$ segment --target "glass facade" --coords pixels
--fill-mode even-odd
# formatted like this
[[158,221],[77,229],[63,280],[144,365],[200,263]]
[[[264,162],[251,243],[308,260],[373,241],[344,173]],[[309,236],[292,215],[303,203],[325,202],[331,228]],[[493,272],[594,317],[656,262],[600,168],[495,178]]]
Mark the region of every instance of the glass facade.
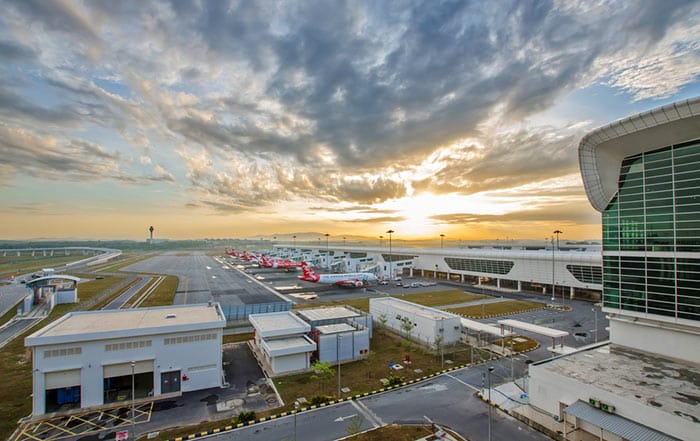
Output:
[[604,303],[606,307],[700,321],[700,139],[692,142],[630,156],[623,161],[620,172],[617,194],[603,213],[603,257]]
[[566,267],[570,274],[579,281],[583,283],[594,284],[602,284],[602,268],[598,266],[574,265],[567,265]]
[[514,261],[492,260],[459,258],[445,257],[444,259],[447,265],[453,270],[503,275],[508,274],[514,265]]

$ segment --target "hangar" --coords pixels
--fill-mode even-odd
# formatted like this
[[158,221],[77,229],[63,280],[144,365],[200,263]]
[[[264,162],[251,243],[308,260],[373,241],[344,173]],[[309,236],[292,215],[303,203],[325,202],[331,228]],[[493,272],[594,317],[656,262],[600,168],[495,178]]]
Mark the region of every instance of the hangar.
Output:
[[78,312],[69,313],[26,338],[25,345],[32,350],[33,372],[33,417],[47,414],[153,397],[221,386],[223,382],[222,363],[222,334],[226,321],[218,303],[133,309]]

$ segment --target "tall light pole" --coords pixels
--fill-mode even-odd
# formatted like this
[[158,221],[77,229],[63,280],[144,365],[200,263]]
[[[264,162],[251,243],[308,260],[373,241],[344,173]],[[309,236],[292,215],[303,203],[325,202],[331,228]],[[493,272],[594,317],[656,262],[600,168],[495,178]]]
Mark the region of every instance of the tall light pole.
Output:
[[347,245],[346,244],[346,237],[343,237],[343,246]]
[[329,244],[329,233],[325,233],[326,241],[326,264],[329,269],[330,269],[330,263]]
[[551,300],[553,304],[555,301],[555,256],[554,241],[554,237],[551,237],[552,257],[552,295]]
[[562,231],[557,229],[552,233],[556,235],[556,240],[557,250],[559,250],[559,234],[563,234],[563,232]]
[[441,250],[443,247],[443,240],[445,236],[445,234],[440,234],[441,246]]
[[296,240],[297,236],[295,235],[293,235],[293,245],[295,249],[296,247]]
[[492,439],[492,416],[491,393],[491,384],[490,377],[491,373],[494,369],[494,367],[488,367],[487,375],[488,381],[488,404],[489,408],[488,417],[488,440],[491,441]]
[[386,232],[389,234],[389,265],[390,269],[389,270],[390,280],[393,280],[394,276],[393,275],[392,260],[393,262],[392,255],[392,235],[395,231],[390,229]]
[[135,361],[131,361],[130,366],[131,364],[132,387],[132,397],[131,416],[132,434],[133,440],[136,440],[135,425]]
[[593,305],[592,310],[594,314],[594,328],[595,338],[594,342],[597,343],[598,341],[598,330],[597,311],[595,303],[594,306]]
[[383,244],[382,239],[383,241],[383,237],[381,234],[379,237],[379,246],[381,250]]

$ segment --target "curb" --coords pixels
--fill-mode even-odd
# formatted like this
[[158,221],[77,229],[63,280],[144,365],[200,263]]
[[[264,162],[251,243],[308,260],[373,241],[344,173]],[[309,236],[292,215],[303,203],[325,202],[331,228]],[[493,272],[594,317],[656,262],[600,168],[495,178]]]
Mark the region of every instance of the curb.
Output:
[[513,415],[512,411],[508,410],[503,406],[499,405],[493,401],[489,401],[487,397],[483,396],[482,392],[477,392],[477,396],[484,402],[487,403],[491,406],[509,415],[509,416],[513,416]]
[[337,404],[345,402],[357,400],[370,396],[376,395],[405,387],[431,379],[443,374],[453,371],[482,364],[487,361],[482,361],[477,363],[465,364],[450,367],[419,378],[409,380],[393,386],[387,386],[368,392],[361,393],[341,398],[317,405],[312,405],[300,408],[296,410],[287,411],[238,424],[231,423],[222,427],[197,433],[193,433],[183,437],[170,438],[166,441],[181,441],[190,440],[224,432],[226,432],[280,418]]

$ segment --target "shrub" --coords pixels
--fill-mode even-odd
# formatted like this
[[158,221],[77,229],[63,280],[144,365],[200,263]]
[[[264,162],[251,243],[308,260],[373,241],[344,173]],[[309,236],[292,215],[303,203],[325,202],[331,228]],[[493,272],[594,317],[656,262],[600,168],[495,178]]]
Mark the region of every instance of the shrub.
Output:
[[236,422],[237,424],[244,423],[255,420],[256,419],[256,415],[254,411],[244,411],[239,413],[238,417],[236,418]]
[[319,405],[323,403],[329,402],[332,398],[332,397],[325,395],[315,395],[317,396],[313,396],[309,402],[312,405]]
[[387,385],[390,386],[394,386],[402,384],[404,381],[402,377],[392,375],[388,378],[388,382]]

